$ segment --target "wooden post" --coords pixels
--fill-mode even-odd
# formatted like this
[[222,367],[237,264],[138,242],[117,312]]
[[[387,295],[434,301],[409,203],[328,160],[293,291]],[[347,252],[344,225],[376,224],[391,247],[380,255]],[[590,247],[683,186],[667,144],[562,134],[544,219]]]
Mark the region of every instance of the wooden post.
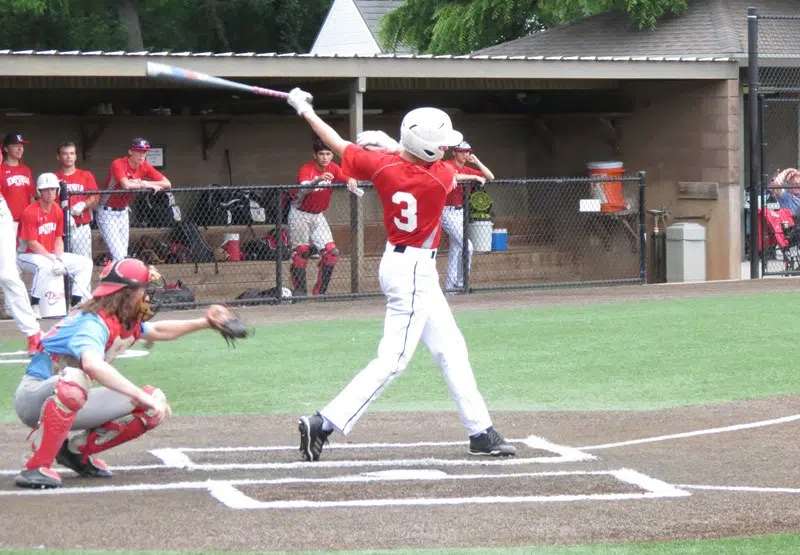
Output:
[[[351,293],[357,293],[361,292],[361,279],[362,261],[364,254],[364,227],[363,198],[355,195],[350,195],[350,233],[351,237],[350,252],[351,276]],[[355,142],[357,134],[363,131],[363,95],[366,90],[366,77],[358,77],[351,82],[350,89],[349,123],[350,139]]]

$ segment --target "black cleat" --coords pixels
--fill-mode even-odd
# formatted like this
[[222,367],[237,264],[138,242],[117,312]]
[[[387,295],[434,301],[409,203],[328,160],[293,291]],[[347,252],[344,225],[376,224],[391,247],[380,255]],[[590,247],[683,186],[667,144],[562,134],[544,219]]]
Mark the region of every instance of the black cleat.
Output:
[[323,422],[323,417],[318,413],[311,416],[304,416],[299,419],[298,424],[298,428],[300,432],[300,452],[305,461],[318,461],[324,445],[328,442],[328,437],[332,432],[322,430]]
[[62,481],[57,472],[49,468],[42,467],[23,471],[15,477],[15,484],[20,487],[32,489],[52,489],[62,487]]
[[82,477],[91,477],[110,478],[113,474],[102,460],[90,457],[88,458],[87,462],[82,462],[82,454],[77,454],[71,451],[68,446],[68,441],[64,441],[55,460],[60,464],[72,470]]
[[486,432],[472,436],[470,436],[470,441],[469,454],[479,456],[493,456],[497,457],[508,456],[516,456],[516,448],[505,440],[501,434],[492,427],[489,427]]

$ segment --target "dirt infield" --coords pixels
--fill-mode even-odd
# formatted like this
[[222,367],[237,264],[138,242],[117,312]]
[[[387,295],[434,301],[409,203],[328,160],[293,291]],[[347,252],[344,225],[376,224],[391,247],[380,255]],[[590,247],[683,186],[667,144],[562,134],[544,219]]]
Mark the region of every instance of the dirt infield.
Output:
[[[190,550],[288,550],[383,549],[405,547],[484,547],[721,537],[800,530],[800,507],[797,503],[800,397],[786,397],[644,412],[514,412],[493,414],[496,424],[520,449],[516,459],[495,460],[469,457],[462,428],[455,413],[367,413],[345,443],[338,435],[317,464],[299,462],[295,416],[194,418],[177,417],[153,433],[109,453],[107,461],[117,467],[113,480],[83,480],[65,472],[65,487],[52,493],[17,490],[10,479],[21,464],[26,429],[19,425],[0,425],[0,500],[4,525],[0,531],[0,547],[27,548]],[[520,292],[450,298],[455,310],[482,310],[494,308],[745,294],[797,290],[800,280],[771,279],[754,281]],[[305,304],[249,310],[244,313],[250,321],[302,321],[382,314],[381,300]],[[46,525],[69,520],[73,527]]]

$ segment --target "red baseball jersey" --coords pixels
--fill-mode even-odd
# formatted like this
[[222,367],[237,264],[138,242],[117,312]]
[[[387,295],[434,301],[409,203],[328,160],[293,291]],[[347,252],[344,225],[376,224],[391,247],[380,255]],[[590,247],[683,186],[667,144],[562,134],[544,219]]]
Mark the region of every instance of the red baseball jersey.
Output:
[[[153,181],[164,179],[163,175],[145,160],[134,170],[128,163],[128,157],[123,157],[113,161],[111,165],[105,187],[106,190],[118,190],[122,189],[119,181],[123,178],[132,179],[141,179]],[[118,194],[116,195],[109,195],[107,200],[103,204],[111,208],[122,209],[127,208],[135,195],[133,194]]]
[[[320,213],[326,210],[329,206],[330,200],[332,196],[333,189],[329,187],[311,189],[305,196],[298,207],[299,210],[311,213]],[[319,170],[314,162],[309,162],[300,168],[297,180],[299,185],[303,182],[312,180],[326,172],[331,173],[334,177],[333,182],[345,182],[347,179],[340,166],[331,161],[326,168]],[[299,188],[291,191],[292,199],[296,198],[299,192]]]
[[[448,196],[446,200],[446,206],[462,206],[463,202],[463,185],[457,183],[457,184]],[[457,174],[461,174],[483,176],[482,172],[466,165],[461,168],[458,168],[453,160],[450,160],[446,162],[452,166]]]
[[[19,228],[19,238],[26,241],[37,241],[50,253],[54,253],[56,237],[63,237],[63,211],[55,201],[51,206],[49,211],[45,211],[39,202],[34,202],[23,211]],[[30,253],[34,252],[27,248],[25,252]]]
[[[85,192],[98,191],[96,180],[91,172],[83,169],[77,169],[73,174],[66,175],[59,171],[55,174],[60,181],[62,180],[67,182],[67,189],[71,192]],[[80,215],[74,218],[76,225],[89,224],[92,220],[91,210],[85,210]],[[70,195],[69,200],[69,207],[71,208],[76,204],[80,202],[87,202],[89,198],[96,195]]]
[[441,232],[441,217],[447,195],[453,189],[455,173],[453,166],[441,161],[435,162],[427,166],[406,161],[397,155],[369,151],[350,143],[343,155],[343,171],[356,179],[372,181],[383,206],[385,227],[390,244],[423,248],[438,248]]
[[0,166],[0,193],[4,198],[15,221],[19,221],[25,208],[31,203],[31,197],[36,197],[37,193],[31,171],[27,166],[21,163],[13,166],[3,162]]

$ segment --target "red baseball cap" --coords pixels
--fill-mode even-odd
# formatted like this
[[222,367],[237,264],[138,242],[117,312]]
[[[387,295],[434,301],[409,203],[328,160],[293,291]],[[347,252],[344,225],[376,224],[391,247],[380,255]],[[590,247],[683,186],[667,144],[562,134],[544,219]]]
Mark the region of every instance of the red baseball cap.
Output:
[[146,138],[137,137],[132,140],[130,146],[129,145],[130,150],[148,151],[152,148],[149,142]]
[[100,284],[92,293],[92,297],[103,297],[114,293],[126,287],[146,287],[150,282],[150,268],[138,259],[126,258],[106,265],[100,275]]

